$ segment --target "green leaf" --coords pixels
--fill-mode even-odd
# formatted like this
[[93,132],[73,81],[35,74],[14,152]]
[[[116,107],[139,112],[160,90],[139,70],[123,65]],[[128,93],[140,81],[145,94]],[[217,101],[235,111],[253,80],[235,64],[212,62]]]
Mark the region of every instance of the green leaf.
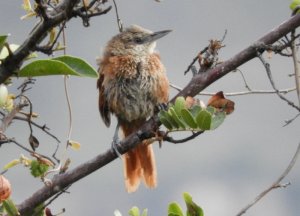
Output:
[[197,116],[198,114],[202,109],[202,107],[198,105],[195,105],[191,107],[190,111],[193,116]]
[[98,78],[98,72],[88,63],[82,59],[77,57],[71,56],[61,56],[53,59],[53,60],[57,60],[62,62],[66,64],[75,71],[81,76],[93,78]]
[[75,57],[67,56],[62,56],[64,57],[59,57],[49,60],[37,60],[32,62],[28,64],[19,71],[19,77],[33,77],[38,76],[59,75],[72,75],[77,76],[97,78],[98,77],[98,73],[87,63],[81,59]]
[[144,209],[141,216],[147,216],[148,214],[148,210],[146,209]]
[[172,130],[173,129],[172,125],[168,120],[168,119],[163,116],[160,116],[160,120],[161,122],[167,129]]
[[4,209],[3,205],[0,205],[0,215],[4,215],[3,212],[4,214]]
[[183,195],[187,208],[187,216],[204,216],[204,214],[202,208],[192,201],[192,198],[190,194],[186,193],[183,194]]
[[174,108],[178,116],[181,117],[181,110],[186,108],[185,101],[184,97],[177,97],[175,103]]
[[194,118],[190,112],[188,112],[190,111],[186,109],[182,109],[181,112],[182,117],[186,124],[191,127],[191,128],[196,129],[198,126]]
[[290,8],[293,12],[294,11],[296,7],[300,5],[300,0],[293,0],[291,4],[290,3]]
[[196,117],[196,121],[198,125],[199,128],[203,130],[209,130],[211,128],[212,114],[206,110],[201,110],[203,111],[200,111],[198,115]]
[[0,35],[0,51],[1,51],[5,43],[8,36],[9,35]]
[[217,109],[215,107],[209,106],[205,109],[210,113],[213,114],[217,112]]
[[179,126],[179,128],[185,129],[186,127],[184,123],[182,122],[177,114],[177,113],[173,107],[170,107],[168,111],[171,116],[176,122]]
[[168,207],[168,216],[184,216],[181,208],[176,202],[172,202],[174,203],[170,203]]
[[31,174],[35,177],[39,177],[43,175],[48,170],[49,166],[45,164],[38,162],[40,161],[34,160],[33,160],[30,165]]
[[211,125],[211,130],[213,130],[220,126],[224,121],[226,116],[226,113],[224,112],[217,112],[217,114],[216,112],[214,116],[213,114]]
[[140,216],[140,212],[138,207],[135,206],[133,207],[129,210],[129,215],[132,216]]
[[7,170],[21,163],[20,159],[14,159],[14,160],[6,164],[3,169],[6,170]]
[[80,76],[74,70],[64,63],[56,60],[37,60],[28,64],[19,71],[18,76],[21,77],[32,77],[39,76],[58,75],[71,75]]
[[6,199],[8,200],[3,201],[3,203],[2,203],[5,210],[9,216],[14,216],[19,215],[19,214],[18,210],[14,203],[11,199]]
[[164,117],[171,125],[173,129],[173,127],[175,128],[179,128],[179,125],[177,123],[167,111],[163,110],[161,110],[159,114],[160,119],[162,117]]

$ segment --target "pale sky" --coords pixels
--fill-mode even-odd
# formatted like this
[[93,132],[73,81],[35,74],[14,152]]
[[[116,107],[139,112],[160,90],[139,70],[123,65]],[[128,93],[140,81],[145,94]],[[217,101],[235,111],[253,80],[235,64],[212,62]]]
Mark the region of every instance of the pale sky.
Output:
[[[236,103],[236,109],[217,130],[206,133],[187,143],[178,145],[163,142],[162,149],[154,144],[158,173],[158,188],[150,190],[141,185],[138,191],[132,194],[127,194],[124,185],[122,160],[118,159],[73,185],[69,190],[70,194],[61,195],[50,207],[54,214],[66,207],[66,215],[113,215],[114,210],[119,209],[124,216],[132,206],[137,205],[140,209],[148,208],[148,216],[160,216],[167,215],[167,207],[170,202],[177,201],[185,208],[182,197],[182,192],[189,192],[202,208],[207,216],[220,215],[234,215],[274,181],[281,174],[288,164],[300,140],[299,133],[300,119],[295,120],[290,126],[283,127],[285,119],[293,118],[297,112],[275,95],[249,95],[229,98]],[[153,0],[132,0],[124,1],[118,0],[119,12],[124,25],[137,24],[154,31],[170,29],[174,31],[158,41],[157,48],[166,67],[170,82],[183,87],[190,81],[191,74],[184,76],[183,73],[196,54],[205,47],[210,39],[220,39],[227,28],[228,32],[224,43],[227,46],[220,51],[220,60],[226,60],[290,17],[289,1],[275,0],[253,1],[237,0],[191,0],[185,1],[165,0],[159,4]],[[110,148],[116,122],[114,117],[111,128],[106,128],[99,115],[97,104],[96,79],[71,77],[69,81],[70,94],[73,110],[73,128],[72,139],[81,142],[81,149],[76,151],[69,150],[68,155],[72,162],[71,168],[101,153]],[[78,17],[67,24],[67,54],[83,58],[96,68],[96,58],[100,55],[107,41],[118,32],[115,14],[112,9],[107,15],[92,18],[89,28],[83,27],[82,22]],[[62,76],[61,77],[37,78],[34,88],[27,93],[34,105],[32,109],[40,115],[37,121],[50,127],[52,132],[64,143],[67,138],[68,122],[68,115]],[[248,211],[247,216],[267,215],[278,216],[299,214],[300,178],[299,161],[283,183],[291,182],[291,186],[273,191],[257,205]],[[9,43],[20,44],[30,32],[37,19],[19,20],[24,13],[21,8],[21,1],[13,0],[1,0],[0,5],[1,18],[0,20],[1,34],[10,33]],[[21,202],[42,186],[41,180],[30,177],[28,169],[21,166],[8,171],[5,176],[10,180],[13,187],[12,199],[17,203]],[[245,76],[248,83],[252,89],[267,90],[271,89],[266,73],[259,60],[252,60],[239,68]],[[292,60],[275,56],[269,60],[275,81],[280,89],[294,87],[294,80],[287,75],[293,73]],[[237,92],[246,90],[241,75],[237,73],[231,73],[204,90],[211,92]],[[27,123],[15,121],[12,127],[7,131],[7,135],[26,145],[29,134]],[[0,147],[0,167],[23,154],[28,155],[13,144]],[[57,145],[53,139],[34,128],[34,132],[40,141],[39,152],[51,155]],[[21,83],[21,79],[8,89],[17,94],[16,86]],[[295,92],[287,96],[295,101]],[[175,137],[184,137],[184,133],[177,133]],[[207,101],[208,97],[198,96],[201,100]],[[40,55],[41,59],[49,57]],[[171,89],[172,95],[177,92]]]

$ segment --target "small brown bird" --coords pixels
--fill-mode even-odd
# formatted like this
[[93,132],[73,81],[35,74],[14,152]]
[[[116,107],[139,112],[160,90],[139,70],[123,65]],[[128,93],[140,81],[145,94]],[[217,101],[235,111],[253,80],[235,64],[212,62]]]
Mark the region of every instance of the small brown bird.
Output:
[[[99,108],[101,116],[106,126],[109,127],[111,122],[111,113],[117,117],[118,125],[115,133],[117,136],[119,127],[120,127],[125,137],[129,135],[140,128],[140,127],[147,119],[153,115],[155,107],[168,101],[169,91],[169,83],[165,73],[165,68],[160,59],[159,54],[154,51],[156,44],[156,40],[168,34],[170,30],[155,32],[148,30],[136,25],[133,25],[124,31],[115,36],[109,41],[99,62],[99,78],[97,84],[99,91]],[[125,185],[128,192],[134,192],[138,187],[142,178],[147,187],[154,188],[157,184],[156,175],[157,177],[155,161],[153,150],[151,146],[145,141],[124,155],[124,165]],[[113,140],[116,142],[116,135]]]

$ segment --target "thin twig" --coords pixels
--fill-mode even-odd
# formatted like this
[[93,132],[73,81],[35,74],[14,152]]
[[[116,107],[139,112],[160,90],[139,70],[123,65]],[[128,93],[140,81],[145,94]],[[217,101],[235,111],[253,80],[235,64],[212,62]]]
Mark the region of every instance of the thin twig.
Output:
[[119,16],[118,9],[117,5],[115,0],[113,0],[115,11],[117,19],[118,29],[119,27],[119,32],[123,32],[123,25],[121,20]]
[[58,32],[54,40],[50,46],[49,45],[43,46],[42,47],[38,46],[37,45],[36,50],[48,55],[51,55],[52,54],[54,50],[53,49],[54,45],[56,44],[58,40],[60,35],[65,27],[66,23],[66,21],[64,21],[60,27]]
[[[48,206],[61,195],[65,193],[70,193],[66,190],[70,187],[72,186],[70,185],[69,185],[54,196],[46,203],[45,203],[41,209],[39,209],[39,211],[34,213],[32,216],[36,216],[41,214],[42,211],[44,211],[44,209]],[[63,214],[65,211],[65,209],[63,209]]]
[[27,116],[27,120],[30,130],[30,136],[32,136],[33,132],[32,126],[31,123],[32,122],[31,119],[33,110],[32,105],[33,107],[32,103],[28,97],[24,95],[21,96],[24,97],[29,104],[29,114]]
[[32,155],[33,154],[35,154],[41,156],[43,158],[45,158],[52,162],[54,165],[55,163],[52,159],[47,156],[44,155],[31,150],[15,140],[14,138],[9,138],[6,143],[13,143],[19,147]]
[[[207,46],[202,50],[194,57],[192,61],[184,72],[184,76],[185,75],[191,70],[193,66],[199,58],[199,56],[203,54],[208,51],[209,47],[210,49],[210,44],[209,46]],[[220,45],[225,39],[227,35],[227,30],[225,30],[224,35],[223,35],[221,40],[219,40]]]
[[242,71],[238,69],[235,70],[238,71],[242,78],[245,85],[245,88],[250,91],[251,91],[251,89],[247,82],[245,77]]
[[163,137],[163,140],[171,143],[176,144],[184,143],[195,138],[204,132],[205,131],[196,131],[198,132],[193,132],[193,134],[183,139],[176,140],[172,137],[168,136],[167,135]]
[[199,58],[199,55],[202,54],[207,51],[209,47],[208,46],[206,47],[201,51],[199,52],[201,53],[197,54],[198,55],[194,57],[192,61],[184,72],[184,76],[185,75],[190,71],[192,67]]
[[[61,142],[55,135],[49,132],[49,128],[44,124],[45,125],[40,125],[35,122],[31,120],[31,124],[36,127],[40,129],[48,135],[52,137],[54,139],[59,143]],[[27,117],[15,116],[14,115],[13,120],[17,120],[24,121],[28,122],[28,118]],[[3,113],[0,109],[0,115],[5,116],[4,111]]]
[[288,120],[286,120],[284,125],[282,126],[284,127],[290,124],[291,123],[300,116],[300,114],[299,112],[296,116]]
[[266,195],[271,191],[274,189],[279,188],[286,186],[286,185],[283,186],[280,184],[282,180],[286,177],[294,166],[297,160],[300,150],[300,143],[299,143],[296,151],[293,157],[287,167],[284,171],[272,185],[265,190],[260,193],[255,199],[240,211],[236,216],[240,216],[244,214],[247,210],[253,206]]
[[0,131],[3,133],[5,132],[8,127],[11,123],[14,118],[19,111],[26,106],[28,105],[25,103],[21,103],[17,105],[16,105],[11,112],[4,116],[3,120],[2,118],[2,123],[0,127]]
[[291,46],[292,53],[292,57],[294,65],[295,81],[297,92],[298,99],[299,105],[300,106],[300,75],[300,70],[298,60],[297,53],[297,49],[295,44],[295,40],[293,40],[295,37],[295,29],[291,34],[292,41]]
[[[239,96],[243,95],[260,94],[277,94],[277,92],[276,90],[252,90],[248,91],[232,92],[224,93],[225,96]],[[282,89],[278,90],[279,93],[287,94],[288,93],[296,90],[296,88],[290,88],[286,89]],[[197,95],[208,96],[212,96],[216,94],[213,92],[201,92]],[[175,85],[171,83],[170,82],[170,87],[171,87],[181,92],[182,88]]]
[[300,112],[300,107],[296,106],[293,102],[289,100],[280,93],[276,86],[274,82],[270,68],[270,67],[269,63],[266,62],[262,55],[258,52],[257,51],[257,56],[260,60],[264,66],[266,70],[269,80],[273,88],[276,92],[276,93],[279,97],[280,98],[286,102],[289,103],[287,104],[294,108]]
[[82,18],[84,27],[88,27],[90,24],[89,25],[89,20],[91,17],[103,15],[107,13],[111,10],[112,6],[110,6],[105,9],[98,12],[89,12],[88,13],[87,8],[84,7],[79,9],[75,11],[74,12],[75,15],[80,17]]

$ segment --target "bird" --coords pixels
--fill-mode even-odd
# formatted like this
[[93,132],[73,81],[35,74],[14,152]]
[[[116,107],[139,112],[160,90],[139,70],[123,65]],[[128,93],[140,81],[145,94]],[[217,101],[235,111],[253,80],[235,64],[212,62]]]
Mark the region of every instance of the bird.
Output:
[[[97,87],[99,91],[99,110],[104,123],[108,128],[111,123],[111,114],[115,115],[118,121],[113,141],[113,147],[118,155],[115,144],[119,143],[118,136],[119,128],[123,133],[123,137],[127,137],[132,133],[137,131],[154,113],[157,107],[168,102],[169,94],[169,82],[166,73],[165,67],[161,61],[159,53],[155,51],[156,41],[172,31],[168,30],[154,32],[137,25],[132,25],[127,28],[110,39],[104,49],[102,56],[98,59],[99,69],[98,68],[99,77],[97,83]],[[142,180],[148,189],[157,187],[157,174],[154,154],[152,146],[145,140],[133,149],[129,151],[122,156],[124,167],[125,189],[130,193],[136,191]]]

